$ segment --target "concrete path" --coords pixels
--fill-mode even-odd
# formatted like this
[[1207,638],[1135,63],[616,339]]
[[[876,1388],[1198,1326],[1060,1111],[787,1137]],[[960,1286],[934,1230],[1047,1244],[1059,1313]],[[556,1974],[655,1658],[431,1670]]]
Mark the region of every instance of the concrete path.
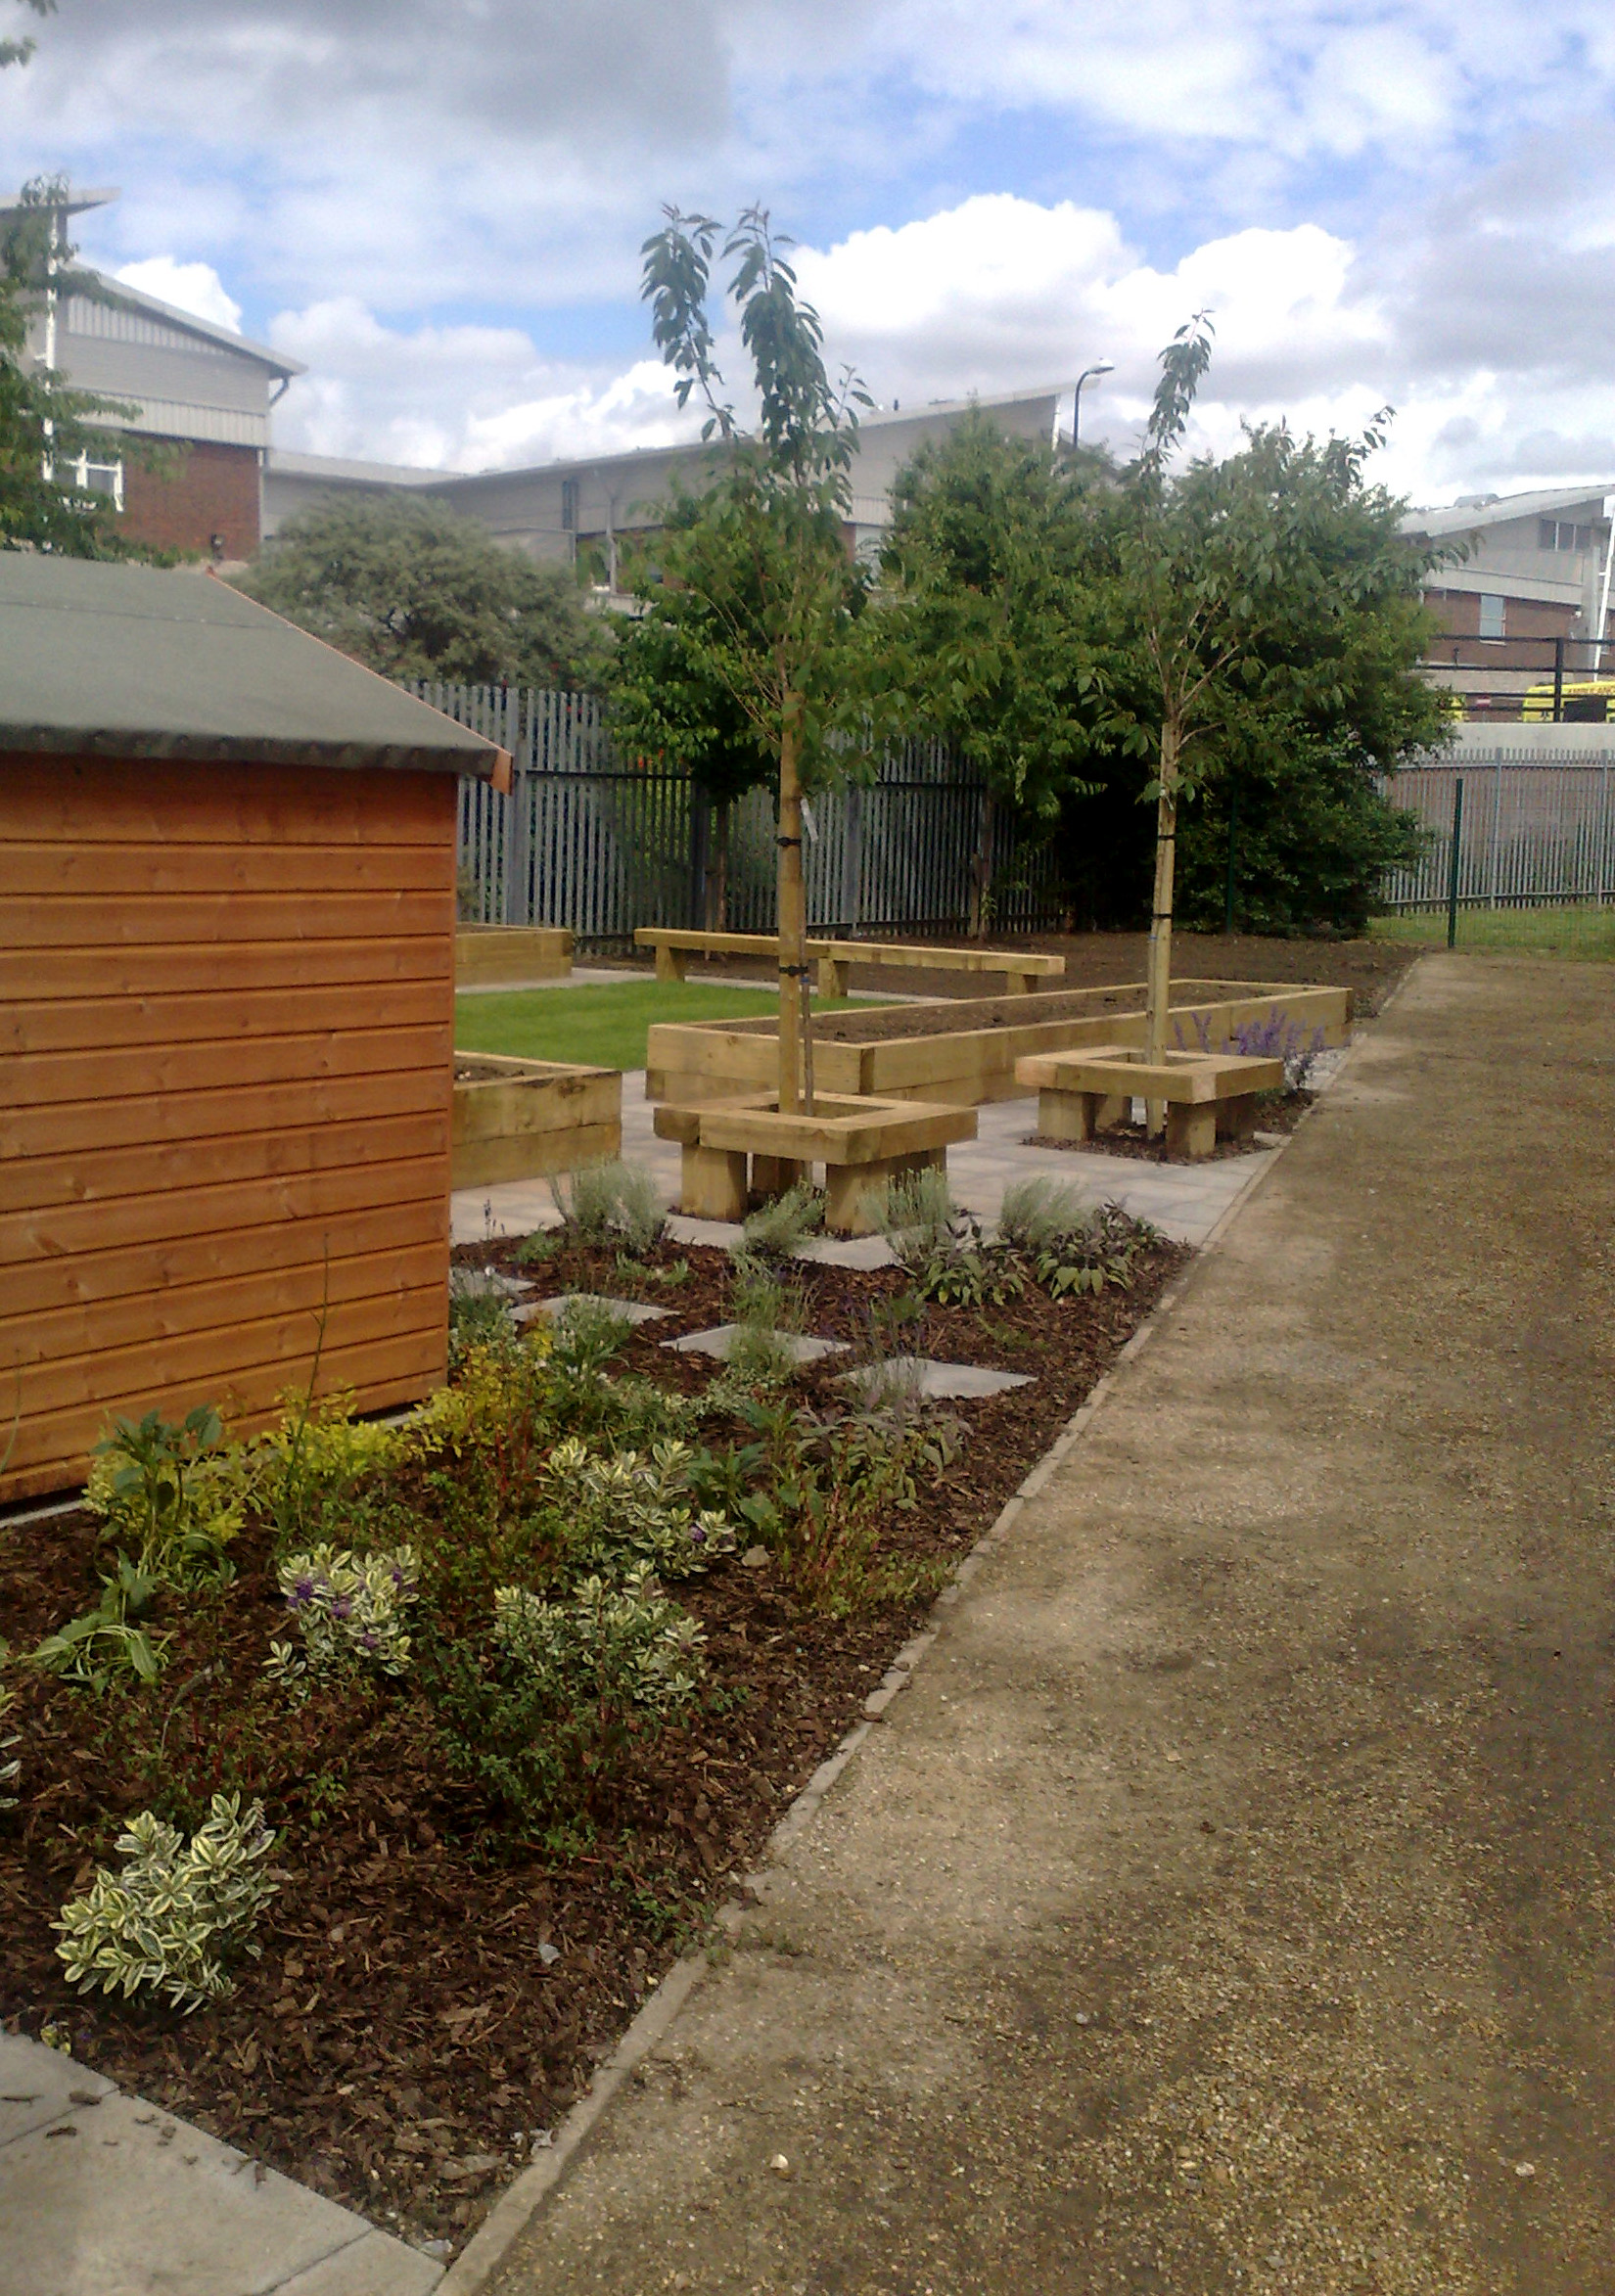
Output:
[[337,2204],[262,2167],[216,2139],[116,2089],[111,2082],[37,2042],[0,2034],[0,2296],[430,2296],[444,2268]]
[[[948,1149],[948,1174],[958,1201],[985,1220],[996,1218],[1005,1186],[1015,1178],[1041,1171],[1074,1183],[1094,1201],[1113,1200],[1181,1241],[1202,1244],[1226,1210],[1263,1172],[1271,1159],[1266,1151],[1193,1166],[1160,1165],[1120,1157],[1024,1147],[1037,1119],[1036,1101],[1028,1098],[988,1105],[978,1111],[978,1139]],[[490,1218],[496,1232],[523,1234],[556,1219],[553,1200],[546,1181],[528,1181],[456,1192],[451,1199],[454,1242],[477,1242],[486,1235]],[[623,1157],[653,1171],[666,1202],[676,1202],[680,1181],[680,1153],[675,1144],[655,1137],[653,1106],[644,1099],[644,1072],[628,1072],[623,1077]],[[722,1241],[714,1222],[675,1222],[673,1233],[686,1241]]]
[[1615,1005],[1607,967],[1439,955],[1425,959],[1332,1093],[1115,1384],[1086,1434],[951,1611],[936,1647],[815,1818],[772,1868],[764,1899],[489,2284],[498,2296],[1206,2296],[1378,2290],[1382,2296],[1609,2296],[1615,2289],[1615,2161],[1610,1451]]

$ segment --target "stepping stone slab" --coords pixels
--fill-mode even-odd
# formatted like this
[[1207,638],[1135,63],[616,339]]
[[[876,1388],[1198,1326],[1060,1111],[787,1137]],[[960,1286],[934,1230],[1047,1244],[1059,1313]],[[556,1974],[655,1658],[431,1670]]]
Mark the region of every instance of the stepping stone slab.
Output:
[[[662,1343],[667,1348],[680,1352],[698,1352],[722,1359],[727,1359],[732,1342],[742,1327],[730,1323]],[[846,1352],[846,1343],[791,1334],[780,1334],[780,1338],[792,1360],[799,1363],[815,1360],[832,1354]]]
[[674,1310],[640,1302],[624,1301],[601,1295],[568,1294],[530,1303],[515,1310],[518,1320],[530,1320],[540,1313],[557,1320],[576,1304],[608,1309],[614,1314],[634,1325],[669,1316]]
[[442,2267],[351,2212],[273,2172],[193,2127],[132,2097],[61,2053],[20,2037],[0,2035],[0,2285],[38,2296],[428,2296],[442,2278]]
[[895,1254],[878,1234],[843,1239],[821,1238],[801,1247],[796,1255],[800,1260],[849,1268],[870,1270],[895,1263]]
[[885,1365],[864,1366],[844,1375],[846,1380],[878,1390],[888,1383],[930,1399],[976,1400],[1033,1383],[1033,1375],[1013,1374],[976,1366],[943,1362],[925,1358],[897,1357]]

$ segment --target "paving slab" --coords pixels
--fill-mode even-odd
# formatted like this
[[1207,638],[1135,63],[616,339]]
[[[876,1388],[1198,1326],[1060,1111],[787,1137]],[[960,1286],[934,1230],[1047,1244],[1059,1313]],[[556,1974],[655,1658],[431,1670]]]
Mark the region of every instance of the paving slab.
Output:
[[[729,1323],[661,1343],[671,1351],[699,1353],[726,1360],[733,1342],[743,1327]],[[777,1337],[792,1360],[799,1363],[817,1360],[831,1355],[847,1352],[847,1343],[804,1335],[781,1333]]]
[[881,1364],[865,1366],[842,1375],[848,1383],[877,1391],[888,1386],[935,1400],[981,1399],[1034,1383],[1034,1375],[1008,1373],[977,1366],[900,1355]]
[[667,1318],[675,1311],[650,1304],[586,1293],[567,1293],[525,1304],[514,1310],[517,1321],[529,1321],[540,1314],[557,1321],[572,1309],[578,1305],[606,1309],[631,1325]]
[[1611,1522],[1606,1409],[1614,1387],[1615,1007],[1609,966],[1436,954],[1421,961],[1329,1094],[1112,1379],[1083,1433],[940,1619],[936,1641],[818,1808],[761,1875],[724,1956],[640,2065],[481,2296],[1601,2296],[1615,2287],[1615,1985],[1611,1981],[1615,1768],[1609,1760]]
[[339,2205],[263,2167],[217,2139],[141,2101],[41,2043],[0,2034],[0,2289],[8,2296],[429,2296],[441,2280],[443,2267]]

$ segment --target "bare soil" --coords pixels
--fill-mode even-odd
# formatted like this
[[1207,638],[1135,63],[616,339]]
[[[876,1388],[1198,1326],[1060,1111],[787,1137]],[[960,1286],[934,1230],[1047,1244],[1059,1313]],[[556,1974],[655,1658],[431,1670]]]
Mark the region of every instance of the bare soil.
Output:
[[[1173,971],[1177,978],[1275,982],[1349,987],[1355,991],[1357,1018],[1371,1018],[1419,952],[1412,946],[1367,940],[1313,940],[1182,933],[1175,936]],[[1141,985],[1145,976],[1147,935],[1097,934],[992,935],[991,946],[1061,954],[1066,960],[1065,987],[1085,989]],[[854,966],[850,977],[853,988],[981,1001],[981,978],[950,971],[894,973],[883,968]],[[691,959],[688,978],[693,981],[758,977],[757,959]],[[814,1024],[828,1035],[839,1016],[823,1015]],[[1010,1014],[1020,998],[992,999]],[[612,959],[651,968],[651,959]]]

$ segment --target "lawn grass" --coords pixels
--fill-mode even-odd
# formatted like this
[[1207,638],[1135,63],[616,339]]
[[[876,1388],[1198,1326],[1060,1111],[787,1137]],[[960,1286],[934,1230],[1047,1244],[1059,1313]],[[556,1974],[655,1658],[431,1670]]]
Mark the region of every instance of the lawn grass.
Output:
[[[1460,949],[1523,951],[1573,959],[1615,959],[1615,906],[1587,904],[1554,907],[1458,910],[1456,946]],[[1443,909],[1376,918],[1370,928],[1373,939],[1408,943],[1446,945],[1448,913]]]
[[[647,1030],[653,1023],[746,1018],[774,1014],[778,998],[772,991],[696,983],[670,984],[650,980],[578,987],[466,994],[456,997],[456,1049],[629,1070],[645,1068]],[[846,1000],[814,998],[814,1009],[842,1010]]]

